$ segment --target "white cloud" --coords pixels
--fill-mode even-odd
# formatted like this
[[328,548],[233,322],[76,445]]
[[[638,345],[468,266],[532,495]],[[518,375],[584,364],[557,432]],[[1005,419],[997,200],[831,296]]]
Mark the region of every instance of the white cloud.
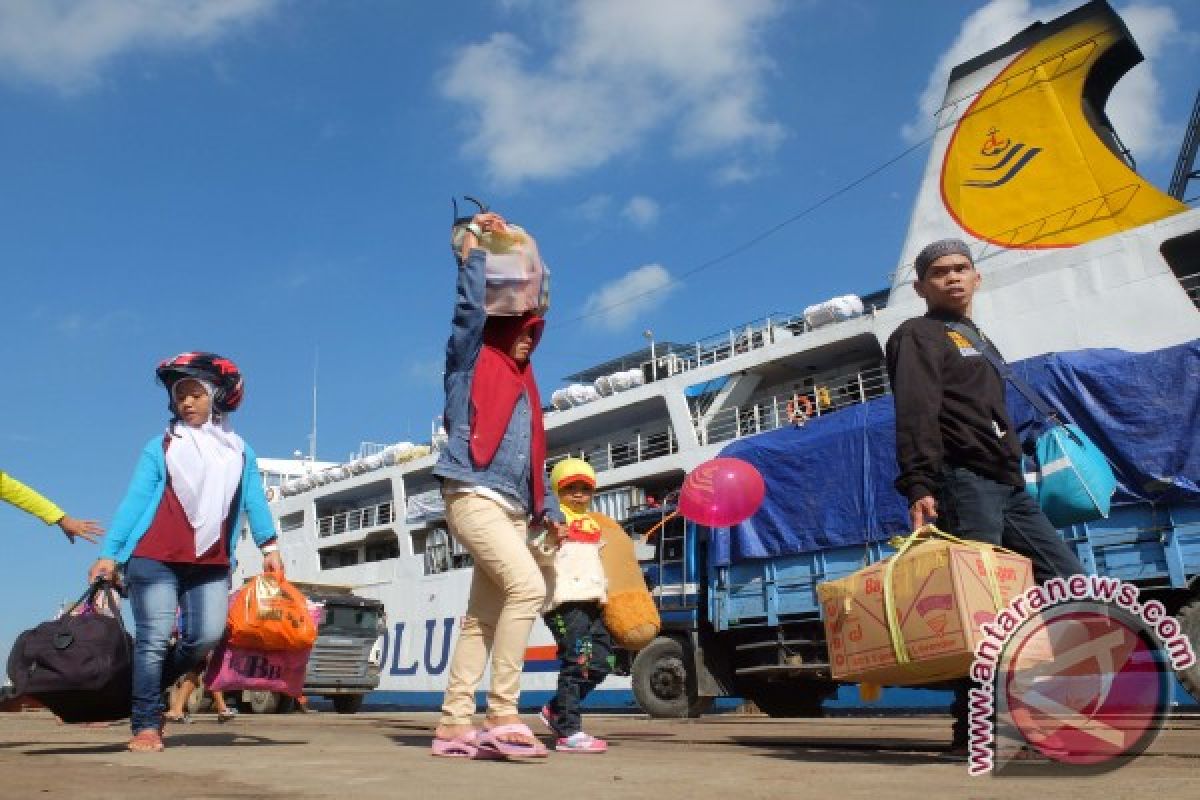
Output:
[[589,197],[572,210],[571,214],[589,222],[597,223],[603,220],[609,213],[612,203],[612,197],[607,194],[597,194]]
[[1163,117],[1163,94],[1153,66],[1168,47],[1184,36],[1175,13],[1170,7],[1150,5],[1134,5],[1119,11],[1147,60],[1129,72],[1114,88],[1107,106],[1107,112],[1118,134],[1136,157],[1147,158],[1172,154],[1180,137],[1176,127],[1166,122]]
[[747,183],[755,179],[759,174],[757,170],[748,167],[740,162],[734,162],[723,166],[715,172],[713,178],[716,183],[723,186],[736,184]]
[[762,80],[768,63],[761,53],[761,40],[768,22],[782,10],[778,0],[655,0],[609,0],[603,3],[576,0],[572,3],[536,5],[539,14],[555,16],[553,48],[538,52],[512,34],[503,32],[459,50],[439,84],[443,94],[476,115],[464,153],[482,155],[489,177],[502,183],[560,178],[599,166],[639,146],[652,132],[667,129],[677,155],[694,157],[732,149],[771,148],[783,137],[783,127],[766,116]]
[[[1153,63],[1175,36],[1179,35],[1178,21],[1173,10],[1163,5],[1141,4],[1119,10],[1146,58],[1146,62],[1136,67],[1117,84],[1108,105],[1108,113],[1118,133],[1136,155],[1159,155],[1170,147],[1173,129],[1162,120],[1162,97]],[[1027,0],[993,0],[965,19],[954,42],[938,61],[919,99],[917,113],[914,119],[902,127],[902,134],[909,143],[918,141],[932,132],[935,116],[944,99],[947,79],[953,67],[1007,41],[1014,35],[1038,20],[1049,21],[1079,5],[1075,0],[1036,6]]]
[[102,69],[117,56],[132,50],[183,47],[209,42],[271,10],[279,0],[5,0],[0,5],[0,79],[50,86],[64,92],[80,91],[97,83]]
[[660,207],[657,201],[645,196],[638,195],[631,198],[620,213],[637,227],[645,229],[654,225],[658,220],[660,213]]
[[661,305],[676,286],[669,272],[660,264],[648,264],[630,271],[620,278],[600,288],[587,299],[584,306],[584,313],[589,323],[595,327],[615,331],[626,328],[640,315]]

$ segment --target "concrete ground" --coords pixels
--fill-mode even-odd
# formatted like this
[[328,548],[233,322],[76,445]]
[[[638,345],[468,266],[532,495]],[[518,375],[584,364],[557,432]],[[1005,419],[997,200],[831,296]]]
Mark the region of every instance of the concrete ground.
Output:
[[595,756],[553,754],[534,763],[458,761],[431,758],[427,751],[435,715],[410,713],[363,713],[352,717],[326,713],[242,717],[223,726],[211,715],[199,715],[195,724],[171,726],[163,754],[132,754],[123,749],[129,732],[123,724],[99,728],[61,725],[43,711],[0,714],[0,798],[214,798],[371,800],[375,798],[483,798],[624,798],[748,800],[752,798],[820,798],[884,800],[951,798],[1090,798],[1184,798],[1200,796],[1196,781],[1200,744],[1200,717],[1172,719],[1148,753],[1127,766],[1102,776],[969,777],[965,764],[942,755],[950,724],[947,717],[786,720],[727,714],[690,721],[654,721],[638,716],[588,716],[588,730],[611,741],[609,754]]

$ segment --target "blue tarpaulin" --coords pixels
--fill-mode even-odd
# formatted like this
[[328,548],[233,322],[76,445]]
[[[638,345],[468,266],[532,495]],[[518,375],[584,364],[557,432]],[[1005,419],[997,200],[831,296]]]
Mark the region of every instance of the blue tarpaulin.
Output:
[[[716,564],[789,555],[880,540],[908,531],[907,503],[893,488],[896,472],[893,400],[890,395],[815,418],[802,427],[790,427],[732,442],[721,455],[744,459],[760,470],[766,485],[766,500],[753,518],[713,538],[709,559]],[[1200,503],[1200,448],[1196,422],[1200,412],[1200,345],[1200,341],[1147,353],[1100,349],[1046,355],[1015,363],[1013,368],[1066,420],[1075,423],[1105,452],[1119,481],[1114,505],[1148,501],[1165,504]],[[1014,424],[1025,431],[1036,414],[1011,386],[1007,397]]]

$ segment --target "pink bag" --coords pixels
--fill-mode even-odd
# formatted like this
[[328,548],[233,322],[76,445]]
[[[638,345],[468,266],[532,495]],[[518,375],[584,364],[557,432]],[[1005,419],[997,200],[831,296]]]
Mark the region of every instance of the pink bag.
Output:
[[297,697],[302,696],[305,676],[311,649],[287,651],[265,651],[245,649],[231,646],[223,639],[211,656],[203,680],[204,685],[211,691],[244,690],[270,691]]
[[[301,697],[311,648],[287,651],[266,651],[230,646],[228,631],[210,657],[203,679],[204,686],[210,691],[251,690],[271,691],[295,697]],[[324,604],[306,600],[308,613],[315,626],[319,627],[324,613]]]

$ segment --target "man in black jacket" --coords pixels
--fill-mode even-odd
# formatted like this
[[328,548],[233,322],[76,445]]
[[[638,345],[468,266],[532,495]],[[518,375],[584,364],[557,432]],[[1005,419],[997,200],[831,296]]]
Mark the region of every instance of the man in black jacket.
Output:
[[[993,347],[971,319],[973,297],[982,280],[964,241],[946,238],[926,246],[917,256],[915,292],[927,302],[927,314],[904,322],[887,342],[887,364],[894,394],[899,475],[894,486],[907,497],[913,530],[937,518],[939,527],[962,538],[1002,545],[1031,559],[1037,582],[1085,571],[1024,487],[1019,440],[1005,408],[1005,381],[983,355],[953,326],[968,326],[985,346]],[[966,749],[967,683],[955,694],[954,750]]]

